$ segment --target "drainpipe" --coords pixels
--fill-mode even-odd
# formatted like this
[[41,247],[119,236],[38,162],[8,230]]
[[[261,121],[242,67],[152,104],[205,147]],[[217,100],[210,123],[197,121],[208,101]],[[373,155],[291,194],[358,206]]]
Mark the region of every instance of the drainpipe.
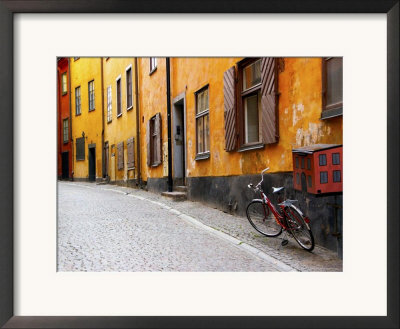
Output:
[[105,154],[104,135],[104,124],[105,126],[104,119],[104,82],[103,63],[103,57],[100,57],[101,63],[101,89],[102,109],[102,153],[102,177],[106,176],[108,174],[106,173],[105,172]]
[[137,159],[137,179],[139,187],[140,188],[142,187],[141,174],[141,165],[140,134],[140,121],[139,104],[139,100],[138,79],[138,64],[137,57],[135,57],[135,63],[134,61],[135,67],[135,95],[136,117],[136,137]]
[[71,85],[71,76],[70,59],[68,56],[68,80],[69,100],[69,134],[70,138],[71,156],[71,162],[72,168],[70,169],[71,175],[70,179],[72,179],[73,165],[73,149],[72,130],[72,119],[71,100],[71,92],[72,94]]
[[166,59],[166,67],[167,89],[167,112],[168,134],[168,192],[172,192],[173,187],[172,174],[172,159],[171,130],[171,109],[170,88],[170,59],[168,56]]

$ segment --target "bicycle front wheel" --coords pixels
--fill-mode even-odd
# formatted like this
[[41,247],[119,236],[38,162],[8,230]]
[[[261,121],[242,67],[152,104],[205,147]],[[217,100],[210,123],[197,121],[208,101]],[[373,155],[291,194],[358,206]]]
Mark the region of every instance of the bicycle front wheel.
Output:
[[288,227],[288,231],[289,231],[300,246],[304,249],[311,252],[314,248],[314,238],[311,230],[304,220],[303,216],[293,207],[287,207],[285,210],[286,218],[286,222]]
[[270,237],[275,237],[281,234],[283,228],[277,223],[275,218],[273,214],[269,210],[268,206],[260,200],[254,200],[247,206],[246,213],[248,219],[250,223],[257,231],[265,236]]

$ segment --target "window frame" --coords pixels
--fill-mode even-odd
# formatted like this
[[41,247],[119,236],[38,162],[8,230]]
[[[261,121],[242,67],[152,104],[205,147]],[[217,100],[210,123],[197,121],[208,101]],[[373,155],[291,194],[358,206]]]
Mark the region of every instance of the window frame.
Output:
[[[85,161],[85,137],[80,137],[75,139],[75,147],[76,161]],[[83,141],[83,152],[82,154],[78,154],[78,141]]]
[[[75,115],[77,116],[81,115],[82,111],[81,110],[81,86],[77,86],[76,88],[75,86]],[[79,90],[79,95],[77,95],[77,90]],[[79,112],[78,114],[78,110],[79,108]],[[78,102],[76,101],[79,100]]]
[[[209,128],[208,143],[208,150],[201,152],[199,152],[198,130],[198,126],[197,123],[199,119],[203,120],[203,133],[202,137],[203,143],[203,147],[205,144],[205,140],[204,119],[207,115],[209,124],[210,122],[209,110],[210,104],[210,91],[209,84],[207,84],[201,88],[194,93],[195,99],[195,119],[196,141],[196,155],[195,160],[199,160],[208,159],[210,156],[210,130]],[[202,93],[206,91],[207,89],[208,93],[208,105],[207,109],[202,111],[202,112],[197,113],[198,105],[198,96]]]
[[[116,108],[117,118],[121,117],[122,115],[122,92],[121,88],[122,86],[121,75],[119,75],[116,79]],[[119,98],[118,95],[118,82],[119,84]]]
[[[68,94],[68,79],[67,72],[63,72],[61,75],[61,90],[62,96],[64,96]],[[65,78],[65,90],[64,87],[64,76]]]
[[[88,82],[88,112],[91,112],[95,110],[95,90],[94,79],[93,79]],[[93,99],[92,103],[91,103],[91,91],[93,96],[93,97],[92,100]],[[90,88],[90,87],[92,83],[93,87],[92,92]],[[91,108],[91,104],[92,104],[93,107],[94,108]]]
[[[157,70],[158,60],[157,62],[157,57],[149,57],[149,75],[151,75]],[[152,60],[153,58],[154,60],[154,61]]]
[[151,149],[150,158],[150,162],[152,167],[160,165],[159,164],[160,159],[156,159],[157,157],[157,149],[156,147],[158,135],[156,132],[155,125],[156,127],[156,115],[151,118],[150,119],[150,151]]
[[[63,143],[66,144],[68,143],[69,139],[69,118],[65,118],[64,120],[63,118]],[[64,124],[67,123],[66,125]]]
[[112,121],[112,85],[109,85],[107,88],[107,123],[111,123]]
[[[246,58],[238,63],[237,68],[238,75],[237,88],[237,105],[238,109],[237,114],[238,118],[239,146],[239,152],[245,150],[263,148],[265,144],[262,142],[261,127],[261,99],[260,101],[261,96],[262,80],[257,84],[243,91],[243,83],[244,69],[248,66],[252,64],[261,59],[261,58],[256,57],[254,58]],[[245,112],[245,107],[244,103],[245,99],[255,95],[257,95],[258,113],[258,141],[252,142],[246,142],[246,135]]]
[[[132,64],[131,64],[125,69],[126,85],[126,103],[127,111],[133,109],[133,87],[132,68]],[[128,77],[128,72],[130,72],[130,89],[128,83],[129,82]],[[129,89],[130,91],[130,106],[129,103]]]
[[[341,102],[336,103],[332,104],[327,104],[327,81],[328,75],[327,62],[334,58],[342,58],[342,71],[343,69],[343,57],[323,57],[322,60],[322,104],[321,119],[327,119],[335,117],[342,116],[343,114],[343,93]],[[342,87],[343,85],[343,75],[342,77]]]

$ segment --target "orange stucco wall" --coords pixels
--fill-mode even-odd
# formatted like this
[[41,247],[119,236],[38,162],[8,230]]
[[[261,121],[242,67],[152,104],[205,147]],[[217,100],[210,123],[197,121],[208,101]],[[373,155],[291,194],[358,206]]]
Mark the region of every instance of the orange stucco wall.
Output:
[[[322,104],[321,79],[322,74],[321,65],[321,58],[284,58],[283,70],[278,74],[279,84],[279,129],[280,139],[278,143],[271,145],[266,145],[263,149],[241,152],[225,152],[224,147],[224,110],[223,73],[242,58],[172,58],[172,99],[184,91],[186,99],[186,146],[187,176],[223,176],[259,173],[264,167],[270,167],[270,172],[292,171],[292,148],[317,143],[342,143],[342,117],[326,120],[320,120]],[[210,145],[210,159],[195,161],[196,150],[195,107],[195,92],[207,84],[209,85]]]

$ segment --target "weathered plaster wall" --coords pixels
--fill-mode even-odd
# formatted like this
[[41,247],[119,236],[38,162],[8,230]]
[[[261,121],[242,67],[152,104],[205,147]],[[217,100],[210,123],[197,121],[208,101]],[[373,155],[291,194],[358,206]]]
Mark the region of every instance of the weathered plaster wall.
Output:
[[[157,58],[157,69],[150,75],[150,67],[149,58],[138,58],[139,76],[140,125],[141,153],[141,171],[142,179],[146,182],[148,177],[157,178],[161,178],[164,176],[163,171],[163,163],[155,167],[147,166],[147,145],[146,138],[147,122],[157,113],[161,112],[162,128],[162,144],[168,141],[167,132],[167,109],[166,86],[166,62],[165,58]],[[162,158],[164,158],[164,154],[162,154]]]
[[[104,123],[105,127],[104,136],[104,141],[109,143],[109,166],[108,174],[113,181],[114,175],[111,175],[111,165],[114,165],[115,181],[126,181],[132,179],[137,178],[137,169],[127,170],[127,140],[134,136],[135,143],[134,147],[135,161],[135,169],[137,164],[136,139],[136,113],[137,109],[135,103],[135,58],[103,58],[104,98]],[[127,87],[126,70],[130,65],[132,69],[132,108],[127,108]],[[124,169],[118,170],[117,155],[117,144],[124,141]],[[121,76],[121,105],[122,115],[117,117],[117,96],[116,79]],[[107,88],[111,85],[112,97],[112,121],[108,123],[107,108]],[[111,161],[112,148],[115,153],[115,161]],[[114,150],[112,147],[114,144]]]
[[[187,177],[210,176],[226,176],[258,173],[266,167],[270,167],[270,172],[284,172],[292,170],[292,148],[316,143],[342,143],[342,118],[330,119],[324,121],[320,120],[322,104],[321,81],[321,58],[285,58],[279,76],[279,129],[280,139],[278,143],[273,145],[266,145],[263,149],[241,152],[225,152],[224,147],[224,110],[223,77],[224,72],[238,62],[241,58],[172,58],[172,99],[184,91],[186,95],[186,109],[187,119],[186,144]],[[210,134],[210,159],[194,161],[196,155],[195,102],[194,92],[209,84]]]
[[[74,152],[74,157],[73,161],[74,165],[74,178],[80,178],[87,179],[89,174],[88,165],[89,152],[88,149],[88,144],[96,144],[96,178],[102,177],[102,113],[101,65],[102,58],[80,58],[74,62],[74,58],[70,58],[71,82],[71,88],[72,92],[71,96],[72,116],[72,132]],[[76,161],[76,138],[82,137],[82,132],[85,132],[85,160]],[[89,112],[88,89],[88,82],[94,79],[95,95],[95,110]],[[81,86],[81,114],[76,116],[75,107],[75,88]]]

